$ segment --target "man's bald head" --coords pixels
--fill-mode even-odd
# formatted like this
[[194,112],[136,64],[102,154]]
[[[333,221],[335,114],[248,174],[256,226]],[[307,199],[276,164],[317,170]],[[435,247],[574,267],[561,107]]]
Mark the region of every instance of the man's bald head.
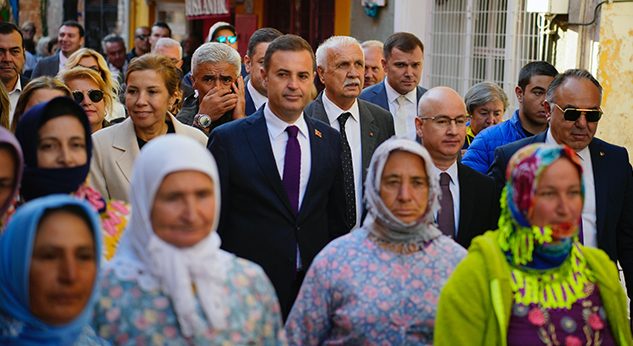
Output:
[[445,170],[456,161],[459,153],[464,143],[466,132],[467,113],[465,104],[462,97],[454,90],[448,87],[436,87],[427,91],[421,98],[418,105],[418,116],[416,119],[416,131],[422,142],[425,147],[430,153],[434,163],[439,169]]
[[418,104],[418,116],[427,117],[433,117],[439,115],[444,108],[463,108],[462,114],[467,114],[465,103],[462,98],[453,88],[441,86],[439,87],[432,88],[423,94]]

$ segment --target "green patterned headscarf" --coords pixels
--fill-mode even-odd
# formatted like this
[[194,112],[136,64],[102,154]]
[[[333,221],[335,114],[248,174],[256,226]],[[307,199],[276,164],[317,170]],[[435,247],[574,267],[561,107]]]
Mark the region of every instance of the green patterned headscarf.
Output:
[[[567,146],[551,145],[541,143],[527,146],[521,149],[513,155],[508,164],[506,174],[506,183],[501,198],[501,214],[498,225],[501,234],[499,239],[502,250],[509,252],[512,265],[524,265],[533,260],[534,247],[552,242],[552,229],[557,227],[578,228],[578,223],[549,225],[542,227],[531,225],[528,218],[534,205],[534,196],[542,173],[559,158],[566,158],[575,166],[582,178],[582,166],[579,158],[575,152]],[[584,186],[581,178],[581,194],[584,202]]]

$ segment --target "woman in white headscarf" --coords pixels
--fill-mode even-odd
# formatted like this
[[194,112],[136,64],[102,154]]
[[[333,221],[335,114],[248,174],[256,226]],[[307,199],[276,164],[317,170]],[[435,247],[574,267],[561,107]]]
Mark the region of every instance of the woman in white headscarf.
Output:
[[433,164],[428,152],[416,142],[404,139],[389,139],[379,146],[374,153],[365,182],[366,206],[369,213],[362,227],[328,244],[315,259],[307,274],[285,326],[290,345],[311,345],[332,344],[343,345],[382,344],[398,345],[411,344],[432,344],[436,304],[443,284],[466,252],[461,246],[442,234],[434,224],[434,217],[439,207],[438,196],[440,192],[438,180],[427,174]]
[[188,344],[243,344],[276,345],[285,343],[278,303],[273,288],[261,268],[252,263],[220,250],[220,239],[216,232],[220,210],[220,188],[216,164],[209,152],[192,138],[176,135],[164,135],[150,142],[143,148],[135,164],[131,187],[132,216],[121,240],[120,247],[107,272],[101,288],[102,296],[97,306],[94,324],[98,334],[111,342],[124,345],[149,344],[173,345]]

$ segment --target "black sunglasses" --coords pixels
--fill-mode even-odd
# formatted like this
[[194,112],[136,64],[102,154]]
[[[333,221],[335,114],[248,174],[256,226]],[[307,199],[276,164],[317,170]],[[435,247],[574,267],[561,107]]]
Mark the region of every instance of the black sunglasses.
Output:
[[565,120],[570,121],[577,121],[584,112],[586,122],[596,122],[600,120],[603,113],[602,109],[592,109],[570,108],[563,109],[556,104],[554,104],[563,114]]
[[136,35],[135,37],[141,40],[145,40],[149,38],[149,35]]
[[[88,90],[87,92],[90,100],[95,103],[100,101],[103,99],[104,95],[103,91],[99,90]],[[77,90],[72,92],[72,95],[74,99],[77,103],[82,103],[84,99],[84,92]]]

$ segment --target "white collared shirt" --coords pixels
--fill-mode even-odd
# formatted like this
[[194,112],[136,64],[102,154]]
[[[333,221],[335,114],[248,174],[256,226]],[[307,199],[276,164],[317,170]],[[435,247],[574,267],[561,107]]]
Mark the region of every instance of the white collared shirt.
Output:
[[[454,234],[456,239],[459,228],[460,202],[460,191],[458,175],[457,161],[455,161],[446,171],[442,171],[434,165],[432,167],[433,172],[430,173],[437,178],[439,182],[441,172],[449,174],[451,181],[449,187],[453,200],[453,206],[455,225],[455,230]],[[437,213],[435,217],[437,223]]]
[[[407,101],[405,106],[407,117],[406,121],[407,127],[406,133],[396,133],[396,136],[401,137],[405,137],[412,140],[416,140],[415,118],[417,115],[417,87],[411,91],[404,95]],[[395,118],[398,113],[399,106],[397,100],[402,95],[391,87],[386,76],[384,81],[387,97],[390,112],[394,118],[394,125],[397,121]]]
[[356,204],[356,221],[354,228],[359,227],[362,214],[362,159],[360,114],[357,100],[355,100],[352,106],[347,110],[343,110],[327,98],[326,92],[323,92],[323,102],[330,126],[340,132],[340,126],[338,121],[338,117],[345,112],[351,113],[351,117],[349,117],[345,124],[345,132],[351,150],[352,162],[354,177]]
[[[585,192],[585,197],[582,215],[583,244],[586,246],[597,248],[597,228],[596,221],[597,221],[596,212],[595,185],[592,161],[590,151],[588,146],[577,152],[577,153],[581,160],[583,171],[583,181]],[[549,128],[547,131],[545,143],[548,144],[558,144],[556,140],[553,137]]]
[[283,180],[283,175],[285,154],[288,137],[286,130],[288,126],[294,125],[299,128],[299,132],[297,138],[300,146],[301,152],[300,185],[299,183],[299,209],[301,208],[302,202],[308,182],[311,170],[311,156],[309,134],[307,124],[302,113],[298,119],[292,124],[287,123],[275,115],[270,109],[267,103],[264,109],[264,115],[273,153],[278,171],[280,179]]
[[10,103],[9,120],[9,127],[11,127],[13,119],[13,115],[20,95],[22,91],[21,78],[19,74],[15,85],[13,89],[9,92],[8,93]]
[[252,84],[252,82],[250,78],[249,79],[247,85],[247,87],[252,99],[256,110],[258,110],[262,105],[268,101],[267,97],[258,92]]
[[59,68],[58,72],[61,72],[65,70],[65,64],[68,58],[65,56],[64,55],[61,51],[61,49],[58,53],[59,57]]

